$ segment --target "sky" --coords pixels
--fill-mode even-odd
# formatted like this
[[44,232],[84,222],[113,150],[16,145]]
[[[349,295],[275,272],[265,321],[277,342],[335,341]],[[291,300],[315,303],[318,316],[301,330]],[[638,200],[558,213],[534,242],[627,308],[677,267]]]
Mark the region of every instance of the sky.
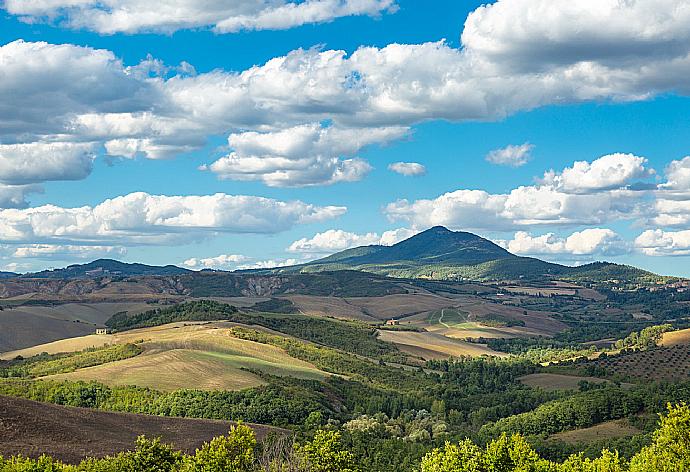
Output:
[[25,272],[108,257],[126,261],[228,270],[305,262],[352,246],[395,243],[435,224],[482,235],[518,254],[571,265],[601,260],[630,264],[663,274],[690,276],[690,80],[690,4],[682,0],[502,0],[487,4],[472,1],[356,0],[211,0],[201,3],[194,0],[5,0],[0,3],[0,269]]

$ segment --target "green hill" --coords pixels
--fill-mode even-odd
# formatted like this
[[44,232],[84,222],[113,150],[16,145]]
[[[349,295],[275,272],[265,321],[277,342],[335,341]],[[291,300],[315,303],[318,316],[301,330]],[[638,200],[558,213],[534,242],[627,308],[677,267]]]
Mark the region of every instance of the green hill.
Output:
[[50,270],[23,275],[22,277],[33,278],[56,278],[60,279],[97,277],[108,276],[161,276],[180,275],[193,272],[173,265],[159,266],[153,266],[137,263],[126,263],[111,259],[99,259],[89,263],[71,265],[65,268]]
[[461,280],[494,281],[554,278],[584,282],[597,283],[615,281],[632,284],[656,283],[667,278],[633,267],[605,262],[599,262],[573,267],[547,262],[534,258],[517,256],[487,239],[468,232],[455,232],[438,225],[392,246],[366,246],[349,249],[303,265],[274,269],[272,273],[309,273],[350,270],[363,271],[391,277],[408,278],[424,278],[440,280]]

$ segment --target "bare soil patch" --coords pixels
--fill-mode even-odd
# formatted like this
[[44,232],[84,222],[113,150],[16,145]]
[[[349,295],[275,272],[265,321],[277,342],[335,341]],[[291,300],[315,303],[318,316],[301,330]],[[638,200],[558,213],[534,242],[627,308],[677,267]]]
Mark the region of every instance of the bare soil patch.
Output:
[[[137,436],[144,434],[149,437],[161,437],[164,442],[173,444],[177,449],[192,453],[205,442],[217,436],[226,434],[234,423],[227,421],[175,418],[107,412],[89,409],[59,406],[10,397],[0,396],[0,454],[8,456],[21,454],[25,456],[36,457],[45,453],[68,463],[75,463],[86,457],[101,457],[132,449]],[[272,431],[285,432],[276,428],[250,424],[260,439]]]

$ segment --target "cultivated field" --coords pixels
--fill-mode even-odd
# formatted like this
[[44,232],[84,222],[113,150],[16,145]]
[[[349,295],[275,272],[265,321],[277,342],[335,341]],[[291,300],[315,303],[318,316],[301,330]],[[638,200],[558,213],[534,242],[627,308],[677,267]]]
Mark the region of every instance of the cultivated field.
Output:
[[377,319],[382,320],[394,318],[401,318],[412,314],[454,306],[455,301],[432,294],[419,293],[415,294],[390,295],[379,297],[362,297],[344,298],[345,301],[354,306],[360,307],[365,313]]
[[471,356],[480,356],[484,355],[502,357],[506,357],[507,354],[494,351],[483,344],[472,343],[448,338],[441,335],[428,332],[419,332],[384,330],[379,330],[379,338],[384,341],[396,344],[400,350],[411,355],[427,360],[438,359],[446,359],[450,357]]
[[[192,454],[203,443],[228,432],[233,423],[222,421],[164,417],[105,412],[91,409],[66,407],[15,398],[0,396],[0,455],[7,456],[21,454],[25,456],[35,457],[46,454],[69,463],[75,463],[86,457],[100,457],[132,449],[137,436],[144,434],[149,437],[161,437],[164,442],[173,444],[176,448]],[[278,429],[250,424],[260,439],[272,431],[283,432]]]
[[690,379],[690,344],[677,344],[670,347],[661,347],[644,351],[621,354],[591,361],[590,364],[606,369],[608,373],[626,378],[650,381],[662,380],[677,381]]
[[345,319],[367,321],[379,321],[374,317],[367,313],[360,307],[352,304],[342,298],[304,295],[289,295],[289,296],[280,297],[290,300],[301,313],[312,316],[330,316],[341,319]]
[[540,388],[546,391],[579,390],[579,382],[584,381],[595,383],[609,383],[604,379],[592,377],[566,375],[547,373],[536,373],[520,377],[518,380],[525,385],[535,388]]
[[573,445],[584,444],[602,440],[620,438],[633,436],[642,432],[639,429],[631,425],[627,419],[622,419],[602,423],[591,427],[562,432],[550,436],[550,439],[555,439]]
[[685,329],[681,330],[673,331],[664,333],[662,339],[659,344],[665,347],[673,347],[679,345],[690,345],[690,329]]
[[400,319],[401,324],[410,324],[447,337],[460,339],[473,338],[503,338],[537,336],[550,336],[564,329],[566,325],[550,317],[549,313],[530,310],[524,310],[513,306],[490,302],[474,296],[465,296],[454,299],[454,307],[446,307],[417,314]]
[[19,349],[62,339],[86,335],[94,332],[97,326],[101,326],[114,314],[121,311],[128,311],[134,313],[156,308],[146,303],[136,302],[134,303],[69,303],[51,306],[26,305],[15,308],[6,308],[0,312],[0,352]]
[[112,336],[104,342],[115,343],[137,343],[145,350],[140,356],[50,377],[54,379],[85,380],[94,380],[110,385],[136,385],[168,391],[184,388],[238,390],[264,384],[260,377],[246,369],[256,370],[274,375],[310,379],[322,379],[329,374],[321,371],[310,364],[292,357],[279,348],[232,337],[229,330],[219,323],[193,324],[177,323],[158,327],[133,330]]

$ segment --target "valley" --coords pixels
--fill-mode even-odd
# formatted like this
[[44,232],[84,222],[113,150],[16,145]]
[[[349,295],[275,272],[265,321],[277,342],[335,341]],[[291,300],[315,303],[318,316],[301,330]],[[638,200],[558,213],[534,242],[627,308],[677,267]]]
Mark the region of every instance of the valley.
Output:
[[[690,388],[690,298],[683,281],[663,277],[614,281],[610,274],[633,269],[600,265],[578,270],[579,281],[550,272],[535,276],[470,280],[441,271],[439,277],[401,278],[354,270],[323,271],[308,267],[266,271],[197,272],[96,261],[81,268],[0,280],[0,390],[0,406],[25,401],[41,401],[48,421],[62,411],[70,425],[84,424],[84,432],[96,427],[84,407],[98,410],[104,424],[157,435],[173,417],[184,417],[174,431],[189,431],[184,441],[167,431],[161,435],[182,451],[216,433],[216,423],[194,422],[191,418],[264,424],[257,431],[280,427],[301,438],[327,427],[339,432],[350,448],[394,449],[398,461],[416,461],[438,443],[463,436],[479,442],[514,433],[522,434],[535,450],[552,460],[563,460],[575,446],[596,454],[608,444],[630,457],[651,437],[655,417],[667,402],[684,401]],[[72,463],[95,452],[80,434],[59,447],[59,435],[46,425],[43,436],[18,427],[20,417],[13,405],[12,441],[0,446],[0,454],[34,454],[41,448]],[[465,247],[467,236],[432,229],[434,251],[485,265],[495,254],[475,238]],[[97,441],[107,444],[102,453],[118,452],[133,442],[131,434],[118,437],[105,425]],[[432,258],[427,234],[394,250],[408,258],[413,249]],[[374,471],[395,470],[399,463],[359,456]]]

